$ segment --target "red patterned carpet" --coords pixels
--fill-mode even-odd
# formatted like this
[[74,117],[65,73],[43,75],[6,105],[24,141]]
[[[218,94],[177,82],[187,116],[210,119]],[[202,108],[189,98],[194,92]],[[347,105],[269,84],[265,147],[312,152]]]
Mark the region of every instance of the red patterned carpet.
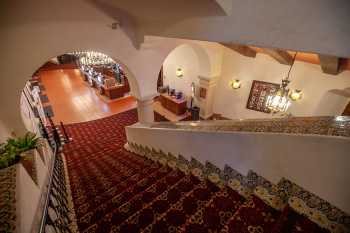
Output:
[[194,176],[155,162],[126,151],[123,147],[126,142],[125,126],[133,124],[137,121],[137,113],[135,109],[109,117],[89,122],[67,125],[66,130],[73,141],[64,147],[78,227],[80,232],[152,232],[156,233],[171,232],[188,232],[201,233],[228,232],[243,233],[328,232],[287,207],[282,212],[274,209],[254,195],[247,199],[228,187],[219,187],[207,180],[200,180]]

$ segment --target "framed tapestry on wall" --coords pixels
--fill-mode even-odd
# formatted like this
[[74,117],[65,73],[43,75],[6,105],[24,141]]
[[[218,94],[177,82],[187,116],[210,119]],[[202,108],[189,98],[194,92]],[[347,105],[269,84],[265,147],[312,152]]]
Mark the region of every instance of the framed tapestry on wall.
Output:
[[246,108],[249,109],[266,113],[270,113],[271,111],[266,106],[267,97],[272,94],[276,93],[280,86],[279,84],[272,83],[254,80],[253,81],[252,86],[250,92]]
[[206,99],[206,95],[207,89],[202,87],[200,87],[200,93],[199,94],[200,98],[205,99]]

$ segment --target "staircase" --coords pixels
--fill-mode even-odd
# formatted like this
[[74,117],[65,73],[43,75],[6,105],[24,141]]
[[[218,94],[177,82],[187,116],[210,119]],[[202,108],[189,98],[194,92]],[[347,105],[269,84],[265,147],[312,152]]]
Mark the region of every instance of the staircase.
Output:
[[[251,170],[246,177],[228,166],[221,169],[208,162],[204,164],[195,159],[188,160],[182,156],[177,156],[134,143],[129,142],[124,150],[126,139],[124,127],[137,122],[136,111],[132,110],[117,115],[94,121],[66,126],[67,132],[74,139],[64,149],[74,205],[76,220],[72,220],[81,232],[209,232],[269,233],[286,232],[349,232],[349,216],[286,179],[282,179],[276,186]],[[312,208],[307,200],[313,200],[316,205]]]

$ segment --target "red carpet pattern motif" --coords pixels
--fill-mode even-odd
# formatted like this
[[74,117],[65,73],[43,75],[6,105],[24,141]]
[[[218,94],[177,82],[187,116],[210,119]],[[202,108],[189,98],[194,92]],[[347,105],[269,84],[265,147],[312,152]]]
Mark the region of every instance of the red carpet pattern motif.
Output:
[[[218,182],[216,178],[203,178],[201,165],[195,162],[190,164],[185,161],[179,165],[182,158],[176,160],[164,162],[164,160],[155,161],[149,158],[137,155],[124,149],[126,141],[125,126],[133,124],[137,121],[137,110],[133,110],[102,119],[89,122],[67,125],[66,130],[73,141],[64,146],[64,154],[66,158],[78,228],[80,232],[124,232],[128,233],[145,232],[161,233],[166,232],[191,232],[198,233],[231,232],[244,233],[329,232],[297,213],[287,206],[282,211],[274,208],[254,194],[247,196],[237,189],[234,184],[228,185]],[[188,172],[187,166],[191,166],[192,172]]]

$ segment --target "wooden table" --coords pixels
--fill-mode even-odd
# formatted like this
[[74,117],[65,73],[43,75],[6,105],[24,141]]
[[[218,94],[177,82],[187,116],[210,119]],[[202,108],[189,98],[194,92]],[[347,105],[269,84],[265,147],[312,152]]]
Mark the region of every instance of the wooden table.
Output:
[[187,106],[187,102],[185,98],[179,99],[177,99],[168,95],[169,94],[161,94],[159,98],[160,101],[162,106],[166,109],[177,115],[183,115],[185,112],[186,114]]
[[186,111],[185,113],[181,115],[177,115],[163,107],[161,103],[158,101],[154,101],[153,105],[154,115],[154,119],[156,122],[165,121],[177,122],[180,121],[191,120],[191,113]]

